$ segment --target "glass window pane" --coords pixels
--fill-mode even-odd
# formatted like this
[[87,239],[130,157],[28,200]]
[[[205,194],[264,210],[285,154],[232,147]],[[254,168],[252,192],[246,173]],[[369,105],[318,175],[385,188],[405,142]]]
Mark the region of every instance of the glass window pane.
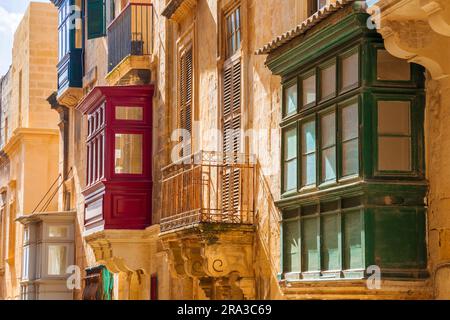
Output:
[[378,169],[382,171],[411,171],[411,139],[408,137],[379,137],[378,142],[378,154]]
[[380,80],[405,81],[411,80],[411,72],[410,65],[406,60],[398,58],[393,56],[386,50],[377,50],[377,79]]
[[358,115],[358,104],[347,106],[341,109],[342,132],[342,140],[345,141],[353,139],[359,137],[358,130],[359,126]]
[[115,109],[116,114],[115,116],[116,120],[125,120],[142,121],[143,119],[143,108],[141,107],[134,107],[116,106]]
[[298,169],[297,163],[297,159],[295,159],[285,163],[284,173],[284,177],[285,191],[289,191],[297,189],[297,167]]
[[143,160],[143,136],[140,134],[115,134],[115,174],[143,174],[143,168],[142,164]]
[[344,246],[345,268],[348,269],[359,269],[364,268],[363,251],[362,249],[361,234],[362,225],[361,220],[361,215],[358,211],[353,213],[346,213],[344,216]]
[[378,134],[388,134],[409,135],[411,131],[410,126],[410,101],[378,101]]
[[325,181],[330,181],[335,180],[336,176],[336,147],[333,147],[328,149],[322,150],[322,181],[327,182]]
[[66,273],[67,263],[67,247],[64,245],[48,245],[48,275],[63,275]]
[[297,84],[295,84],[286,89],[285,96],[286,101],[285,104],[285,109],[286,115],[294,114],[297,110]]
[[358,139],[349,141],[342,143],[342,155],[343,159],[342,164],[342,176],[348,176],[358,174],[359,168],[359,152]]
[[358,53],[356,53],[352,55],[344,58],[343,57],[341,62],[342,66],[341,85],[343,90],[344,89],[350,87],[358,83],[359,81],[359,57]]
[[285,222],[283,226],[283,251],[284,255],[283,259],[284,265],[284,272],[300,272],[300,242],[299,221],[291,221],[289,222]]
[[315,154],[310,154],[312,155],[303,156],[302,167],[302,185],[305,186],[309,186],[315,184],[316,180],[316,159]]
[[48,231],[48,236],[51,238],[67,238],[68,236],[68,227],[66,226],[49,226]]
[[302,150],[303,154],[314,152],[315,152],[316,148],[316,144],[315,125],[315,121],[309,121],[311,122],[304,123],[302,126]]
[[322,228],[323,250],[323,266],[324,270],[341,270],[340,263],[339,238],[338,239],[339,229],[339,216],[335,215],[327,215],[322,218],[322,222],[323,224]]
[[321,70],[321,98],[325,98],[329,96],[334,95],[336,91],[336,65],[333,64],[333,65]]
[[29,246],[25,246],[23,249],[23,253],[22,268],[22,279],[28,279],[29,277],[29,264],[30,248]]
[[326,115],[322,116],[321,121],[321,134],[322,146],[320,147],[324,148],[332,146],[336,144],[336,132],[335,113],[331,113]]
[[302,186],[307,186],[315,184],[316,180],[316,154],[315,156],[316,148],[316,143],[315,122],[311,121],[302,125]]
[[287,131],[286,130],[285,137],[285,160],[289,160],[297,157],[297,130],[298,129],[294,128]]
[[302,251],[303,269],[305,271],[320,271],[320,259],[318,247],[318,235],[317,218],[312,219],[304,219],[302,222],[303,227],[302,229],[302,233],[303,253]]
[[317,0],[318,2],[318,9],[321,9],[326,6],[327,2],[327,0]]
[[316,77],[317,76],[313,75],[302,81],[302,85],[303,91],[302,89],[303,95],[303,106],[307,105],[316,101]]

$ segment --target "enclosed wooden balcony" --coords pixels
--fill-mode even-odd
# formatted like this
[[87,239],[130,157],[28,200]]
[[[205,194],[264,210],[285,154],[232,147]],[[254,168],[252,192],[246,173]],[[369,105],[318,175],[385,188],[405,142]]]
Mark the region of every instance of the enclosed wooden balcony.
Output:
[[150,72],[151,58],[153,51],[153,17],[154,13],[152,3],[129,3],[116,18],[112,21],[107,30],[108,46],[108,75],[105,77],[110,85],[148,84],[150,80]]
[[203,151],[184,159],[163,169],[162,194],[163,198],[161,224],[161,232],[165,233],[183,229],[194,228],[201,224],[253,225],[254,221],[254,199],[255,177],[255,166],[252,157],[244,154],[227,154]]

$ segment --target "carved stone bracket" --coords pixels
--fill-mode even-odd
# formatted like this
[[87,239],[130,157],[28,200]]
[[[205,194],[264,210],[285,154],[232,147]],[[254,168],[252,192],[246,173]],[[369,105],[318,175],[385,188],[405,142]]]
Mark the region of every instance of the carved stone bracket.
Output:
[[163,244],[168,253],[169,261],[173,274],[179,277],[188,277],[199,280],[199,284],[206,296],[212,299],[255,299],[255,285],[253,265],[253,251],[254,229],[248,226],[236,226],[232,229],[222,230],[208,230],[202,229],[195,232],[189,232],[164,235],[162,239]]
[[450,5],[448,0],[420,0],[420,6],[423,11],[425,11],[428,16],[428,21],[433,31],[446,37],[450,37]]
[[159,228],[150,228],[146,230],[106,230],[87,235],[84,238],[93,251],[97,264],[105,265],[111,272],[116,273],[122,272],[127,273],[133,272],[141,270],[148,274],[150,273],[151,253],[155,250],[158,239]]
[[418,1],[404,0],[394,1],[380,0],[377,4],[380,10],[374,10],[369,8],[368,12],[371,12],[377,19],[380,27],[379,31],[382,35],[385,41],[385,47],[391,54],[400,58],[422,65],[427,68],[434,80],[438,80],[446,78],[450,75],[450,65],[447,58],[450,54],[450,27],[447,23],[450,19],[450,11],[445,7],[449,7],[445,3],[439,0],[422,0]]

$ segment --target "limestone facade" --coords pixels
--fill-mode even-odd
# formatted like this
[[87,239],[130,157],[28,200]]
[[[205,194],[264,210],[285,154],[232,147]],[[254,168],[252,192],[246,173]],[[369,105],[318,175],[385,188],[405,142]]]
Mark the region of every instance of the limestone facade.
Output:
[[51,4],[31,3],[26,12],[14,35],[13,58],[9,76],[10,87],[2,92],[2,112],[1,185],[2,203],[1,207],[2,221],[1,228],[2,249],[1,264],[3,268],[0,278],[0,292],[2,299],[19,299],[21,291],[23,227],[15,220],[22,216],[32,214],[37,210],[50,211],[57,211],[57,198],[40,202],[58,177],[58,149],[59,145],[58,128],[58,116],[48,106],[47,97],[55,90],[56,84],[57,42],[57,12]]

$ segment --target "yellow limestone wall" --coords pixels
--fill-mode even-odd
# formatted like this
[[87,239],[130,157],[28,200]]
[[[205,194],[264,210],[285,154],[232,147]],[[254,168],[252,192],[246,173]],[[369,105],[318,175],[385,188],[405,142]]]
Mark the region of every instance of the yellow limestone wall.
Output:
[[[19,223],[11,224],[12,219],[23,215],[30,214],[45,194],[58,175],[58,115],[50,109],[46,98],[56,90],[57,38],[57,12],[52,4],[38,3],[31,3],[15,33],[14,39],[12,69],[12,100],[5,115],[8,119],[9,129],[8,139],[2,150],[6,155],[9,163],[5,170],[0,171],[0,189],[7,195],[4,207],[6,218],[4,222],[6,225],[5,232],[1,234],[5,246],[15,248],[8,256],[8,250],[1,259],[6,259],[4,275],[0,275],[0,284],[3,288],[3,299],[19,299],[20,290],[22,242],[23,230]],[[57,202],[55,198],[48,206],[47,211],[55,211],[57,207]],[[12,228],[16,230],[14,235]]]
[[[155,84],[153,145],[154,173],[153,221],[158,224],[161,207],[159,194],[160,190],[161,168],[170,163],[170,136],[176,125],[177,43],[182,35],[191,29],[194,21],[196,26],[193,30],[196,46],[194,53],[195,59],[195,119],[201,123],[197,148],[205,150],[217,150],[217,143],[206,134],[207,129],[216,129],[219,122],[218,114],[219,98],[218,80],[219,74],[217,37],[220,6],[226,5],[228,1],[198,0],[195,9],[179,24],[160,16],[167,2],[163,0],[153,0],[155,14],[154,31],[155,36],[152,75],[152,83]],[[244,108],[250,129],[266,131],[267,138],[257,139],[251,143],[252,150],[263,164],[272,163],[279,158],[280,79],[272,76],[270,72],[264,65],[265,57],[252,55],[255,50],[272,39],[274,34],[279,34],[302,22],[306,17],[305,1],[297,0],[243,0],[242,5],[246,13],[245,40],[245,99]],[[261,192],[257,212],[261,222],[261,233],[258,241],[255,259],[255,269],[258,275],[257,285],[260,298],[280,298],[275,276],[278,271],[279,259],[279,243],[278,212],[274,209],[272,197],[277,199],[279,191],[278,171],[270,172],[271,168],[266,172],[259,172],[258,179]],[[91,249],[83,239],[84,199],[81,193],[85,185],[85,159],[86,119],[72,108],[70,114],[70,136],[69,167],[74,167],[74,197],[73,201],[78,213],[78,220],[76,242],[76,262],[82,268],[98,264]],[[157,241],[147,269],[152,273],[158,273],[159,299],[187,298],[204,298],[203,292],[189,280],[178,279],[170,274],[167,256]],[[106,85],[105,77],[107,73],[107,38],[100,38],[86,41],[84,91],[86,95],[95,85]],[[115,298],[125,299],[133,296],[126,287],[130,285],[132,279],[120,274],[115,275],[116,282]],[[76,290],[76,298],[80,299],[82,290]],[[274,19],[274,13],[284,19]]]

